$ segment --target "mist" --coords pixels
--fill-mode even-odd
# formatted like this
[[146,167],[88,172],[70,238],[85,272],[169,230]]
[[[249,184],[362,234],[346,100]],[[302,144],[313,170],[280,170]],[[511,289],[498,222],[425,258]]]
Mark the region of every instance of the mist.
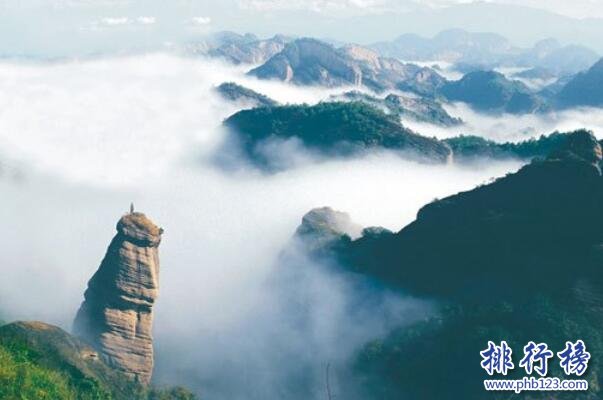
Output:
[[166,230],[161,247],[160,295],[155,317],[156,383],[183,383],[211,399],[278,399],[285,393],[302,393],[290,384],[303,378],[309,399],[321,397],[325,362],[333,363],[335,381],[343,363],[363,344],[390,330],[437,312],[437,304],[386,290],[374,282],[341,272],[335,265],[317,265],[298,250],[291,238],[303,215],[312,208],[326,205],[349,213],[358,224],[398,230],[413,220],[420,206],[518,169],[521,163],[494,161],[470,166],[418,164],[387,152],[373,152],[353,158],[302,163],[291,169],[268,176],[243,164],[237,170],[222,169],[212,161],[226,135],[221,126],[222,120],[236,111],[238,106],[224,102],[212,89],[224,81],[237,81],[286,103],[317,102],[337,91],[261,82],[243,76],[244,69],[202,59],[190,59],[164,54],[145,55],[47,63],[0,63],[0,156],[21,167],[21,178],[13,179],[0,175],[0,217],[4,223],[0,238],[5,245],[0,255],[0,316],[7,320],[41,320],[69,329],[88,281],[98,266],[115,231],[116,222],[132,203]]
[[555,132],[569,132],[580,129],[590,129],[600,140],[603,136],[603,113],[602,109],[584,107],[538,114],[513,115],[511,114],[493,115],[479,113],[463,103],[455,103],[443,105],[451,116],[462,118],[464,124],[452,127],[444,127],[418,122],[408,119],[402,119],[404,125],[426,136],[436,137],[441,139],[453,137],[460,135],[476,135],[499,142],[517,142],[526,140]]

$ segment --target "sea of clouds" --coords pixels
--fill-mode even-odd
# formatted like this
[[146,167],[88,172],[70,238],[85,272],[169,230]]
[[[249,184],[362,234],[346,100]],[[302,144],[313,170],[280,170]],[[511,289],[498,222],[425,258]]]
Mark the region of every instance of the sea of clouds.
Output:
[[[327,205],[347,212],[363,226],[381,225],[396,231],[413,220],[420,206],[519,169],[519,161],[490,161],[471,166],[418,164],[388,152],[375,152],[354,158],[300,164],[290,170],[267,175],[244,164],[234,170],[221,169],[213,160],[226,135],[220,122],[240,108],[221,99],[212,88],[225,81],[236,81],[285,103],[315,103],[334,94],[334,90],[296,87],[244,77],[244,69],[216,61],[157,54],[48,62],[0,61],[0,159],[11,168],[0,169],[0,218],[4,223],[0,236],[0,317],[9,320],[43,320],[69,330],[87,283],[101,261],[120,217],[132,202],[165,229],[161,252],[161,294],[156,307],[155,331],[157,354],[156,380],[160,383],[183,383],[205,394],[207,399],[277,399],[288,393],[290,381],[309,373],[313,396],[321,396],[324,363],[343,363],[365,342],[385,334],[388,330],[434,312],[431,302],[384,290],[375,290],[373,284],[317,265],[300,255],[292,260],[296,273],[278,263],[303,215],[312,208]],[[463,117],[470,127],[456,131],[409,123],[417,131],[441,137],[459,133],[475,133],[498,139],[520,139],[531,126],[528,136],[586,125],[596,130],[603,122],[603,116],[586,110],[542,117],[483,117],[459,105],[450,111]]]

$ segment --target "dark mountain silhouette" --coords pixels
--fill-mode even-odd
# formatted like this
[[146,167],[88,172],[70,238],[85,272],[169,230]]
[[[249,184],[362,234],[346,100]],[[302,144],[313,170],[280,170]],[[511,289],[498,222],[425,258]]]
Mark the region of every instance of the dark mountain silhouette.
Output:
[[[528,288],[530,284],[544,284],[537,279],[545,273],[548,277],[546,285],[565,285],[568,275],[585,275],[592,272],[589,258],[603,236],[603,229],[598,222],[603,216],[603,208],[599,205],[603,196],[603,180],[600,169],[601,147],[590,132],[580,131],[569,136],[565,143],[545,159],[534,161],[517,172],[487,185],[431,203],[420,210],[416,221],[397,233],[373,244],[374,238],[362,238],[351,243],[350,252],[341,253],[351,261],[343,263],[360,272],[370,274],[414,291],[435,294],[453,294],[461,297],[482,296],[480,281],[489,278],[488,293],[493,294],[498,285],[508,284],[517,289]],[[370,255],[380,254],[376,259],[363,258],[364,249],[371,249]]]
[[[436,301],[440,308],[434,315],[415,325],[394,331],[385,338],[367,344],[357,355],[349,381],[361,382],[361,390],[355,387],[342,395],[348,398],[412,399],[429,398],[447,399],[508,398],[508,392],[484,393],[482,381],[490,378],[479,366],[479,352],[487,347],[487,341],[507,341],[514,350],[515,369],[506,379],[519,379],[526,374],[517,364],[523,347],[530,340],[547,343],[552,350],[562,350],[567,340],[583,339],[591,352],[603,351],[603,275],[600,268],[603,255],[603,179],[601,172],[602,151],[600,145],[590,132],[580,131],[571,135],[565,143],[543,160],[534,161],[517,172],[480,187],[428,204],[419,211],[416,220],[397,233],[377,228],[365,229],[360,238],[354,240],[345,232],[329,228],[327,217],[321,223],[314,222],[303,238],[314,257],[335,261],[344,271],[352,271],[407,293]],[[584,377],[592,386],[585,398],[599,399],[601,365],[595,360]],[[549,376],[565,378],[557,362],[550,362]],[[576,393],[555,393],[554,399],[573,399]],[[522,393],[518,398],[535,398]]]
[[313,106],[296,105],[254,109],[241,111],[228,118],[224,123],[236,136],[247,156],[257,164],[263,167],[270,167],[270,158],[260,150],[265,142],[294,140],[298,141],[305,147],[323,155],[332,156],[344,156],[372,149],[387,149],[403,151],[419,159],[442,163],[447,161],[451,153],[447,145],[435,139],[424,137],[402,126],[398,119],[366,104],[357,102],[323,103]]

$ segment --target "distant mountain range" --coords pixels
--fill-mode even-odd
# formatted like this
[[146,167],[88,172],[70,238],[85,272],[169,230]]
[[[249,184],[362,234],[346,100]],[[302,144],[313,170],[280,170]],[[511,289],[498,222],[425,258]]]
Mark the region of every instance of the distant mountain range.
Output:
[[[249,75],[262,79],[277,80],[301,85],[334,87],[347,86],[359,88],[364,87],[378,93],[400,91],[413,93],[435,104],[440,101],[465,102],[479,112],[521,114],[546,112],[553,109],[577,105],[602,105],[598,94],[603,90],[603,68],[599,62],[587,72],[560,78],[555,68],[567,69],[571,60],[584,64],[592,59],[593,54],[587,57],[580,57],[583,51],[574,47],[558,48],[554,41],[544,41],[538,44],[532,52],[517,53],[526,63],[543,64],[548,67],[537,66],[506,76],[502,72],[465,66],[470,71],[457,81],[448,81],[435,69],[402,62],[392,58],[382,57],[374,50],[354,45],[348,45],[338,48],[319,40],[306,38],[291,41],[279,52],[271,57],[263,64],[249,71]],[[473,43],[481,52],[491,54],[506,49],[510,52],[517,51],[504,44],[503,39],[490,35],[477,35],[483,43]],[[466,34],[455,30],[452,35],[461,43],[467,43]],[[545,61],[559,57],[566,62]],[[581,100],[580,93],[585,90],[587,94]],[[562,55],[566,51],[575,55]],[[435,114],[432,119],[438,121]]]
[[265,39],[261,39],[252,34],[241,35],[233,32],[219,32],[201,41],[187,44],[186,50],[188,54],[197,55],[204,55],[223,59],[235,64],[259,64],[264,62],[272,56],[280,52],[291,39],[282,35],[277,35],[271,38]]
[[[499,67],[544,68],[558,76],[571,75],[582,71],[593,65],[600,57],[593,49],[579,45],[562,45],[555,39],[543,39],[530,48],[522,48],[515,46],[506,38],[497,34],[485,32],[470,32],[460,29],[450,29],[441,32],[431,38],[424,37],[414,34],[404,34],[391,41],[378,42],[368,46],[338,45],[346,53],[354,58],[363,57],[374,63],[375,57],[393,58],[407,62],[446,62],[457,64],[461,70],[476,69],[491,69]],[[194,54],[201,54],[225,59],[236,64],[261,64],[284,49],[287,44],[296,38],[283,35],[277,35],[270,38],[262,39],[252,34],[239,34],[232,32],[219,32],[207,37],[203,40],[189,44],[187,51]],[[378,54],[371,54],[369,49],[375,50]],[[337,43],[325,39],[324,43]]]
[[369,49],[358,46],[347,46],[336,48],[324,42],[314,39],[305,38],[293,41],[287,44],[281,52],[273,56],[264,64],[250,71],[249,75],[264,79],[272,79],[304,85],[318,85],[331,87],[338,86],[363,86],[378,92],[390,89],[401,89],[423,94],[433,94],[446,80],[433,69],[410,64],[405,64],[395,59],[380,57],[378,53]]
[[491,33],[474,33],[459,29],[453,29],[441,32],[432,38],[427,38],[412,34],[405,34],[390,42],[383,42],[375,43],[371,47],[380,52],[384,56],[410,61],[428,61],[432,62],[443,61],[464,65],[470,65],[476,68],[486,68],[490,69],[501,66],[512,66],[530,68],[546,68],[558,75],[573,74],[588,68],[598,60],[599,56],[596,52],[584,46],[572,45],[563,46],[555,39],[546,39],[538,42],[532,48],[524,49],[513,46],[505,37]]
[[[404,107],[400,104],[397,113],[417,120],[450,126],[455,123],[438,104],[445,102],[464,102],[479,112],[520,114],[537,113],[577,106],[603,106],[603,61],[597,62],[597,53],[579,46],[563,46],[551,39],[540,41],[531,49],[523,50],[513,46],[504,38],[498,35],[485,33],[471,33],[461,30],[443,31],[430,40],[413,35],[404,35],[391,43],[380,42],[370,48],[354,45],[334,46],[326,42],[311,38],[293,39],[278,35],[268,39],[260,39],[253,35],[239,35],[228,31],[216,34],[188,48],[189,53],[221,58],[236,64],[261,64],[247,72],[250,76],[308,86],[365,88],[380,94],[400,96],[401,92],[412,93],[422,100],[410,100],[410,96],[404,96]],[[428,59],[436,58],[458,62],[455,67],[467,72],[460,80],[450,81],[440,74],[437,65],[433,68],[402,62],[398,58]],[[276,105],[271,100],[230,85],[218,88],[229,100],[236,100],[231,96],[247,97],[251,105]],[[493,70],[502,65],[522,67],[506,74]],[[360,96],[361,100],[376,104],[376,100]],[[393,103],[383,105],[391,110]]]
[[432,38],[428,38],[413,34],[405,34],[400,36],[392,41],[376,43],[370,46],[385,56],[411,61],[445,61],[454,63],[458,62],[484,64],[497,63],[510,55],[519,54],[521,50],[510,43],[505,37],[492,33],[472,33],[459,29],[451,29],[439,33]]
[[545,111],[548,109],[545,100],[533,93],[527,86],[520,82],[507,79],[503,74],[492,71],[478,71],[468,73],[459,81],[447,82],[439,92],[450,101],[460,101],[468,104],[478,111],[493,112],[501,112],[513,114],[521,114]]

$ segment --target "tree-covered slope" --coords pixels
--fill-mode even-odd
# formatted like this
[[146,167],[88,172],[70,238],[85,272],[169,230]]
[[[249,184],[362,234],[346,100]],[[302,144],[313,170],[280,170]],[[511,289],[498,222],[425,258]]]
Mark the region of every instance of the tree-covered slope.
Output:
[[284,140],[297,139],[307,148],[326,155],[348,155],[363,150],[380,148],[406,151],[424,159],[436,162],[445,162],[450,154],[449,147],[435,139],[421,136],[402,126],[397,117],[385,113],[366,104],[357,102],[336,102],[334,103],[321,103],[314,106],[300,105],[253,109],[241,111],[228,118],[223,124],[236,134],[246,154],[260,164],[268,162],[264,156],[257,151],[258,145],[269,140]]
[[463,120],[451,116],[438,101],[428,97],[423,97],[410,95],[390,94],[383,98],[376,97],[369,94],[358,91],[350,91],[339,95],[331,96],[332,101],[354,101],[363,102],[372,106],[386,111],[402,118],[422,122],[448,127],[461,125]]
[[415,119],[448,125],[460,122],[449,116],[438,103],[409,102],[401,96],[391,95],[381,99],[358,92],[348,92],[339,97],[350,101],[322,103],[313,106],[303,105],[281,106],[240,111],[223,122],[240,144],[246,157],[261,167],[270,167],[270,154],[265,151],[265,145],[272,142],[293,141],[319,154],[332,157],[349,155],[367,150],[382,149],[400,151],[409,157],[438,162],[443,162],[451,159],[455,162],[463,163],[482,158],[531,160],[535,158],[542,158],[565,145],[568,138],[581,131],[566,133],[554,133],[518,142],[497,142],[476,136],[460,136],[442,140],[422,136],[406,128],[401,124],[400,119],[411,115]]
[[256,107],[271,107],[279,105],[276,101],[262,94],[233,82],[225,82],[216,87],[215,90],[226,100],[234,102],[239,102]]
[[183,389],[151,389],[143,387],[106,365],[95,350],[59,328],[40,322],[18,322],[0,326],[0,398],[8,400],[162,400],[193,400],[195,396]]
[[[306,235],[304,239],[320,246],[307,248],[315,257],[328,259],[344,269],[378,281],[394,290],[432,300],[439,305],[439,310],[418,324],[394,331],[382,339],[369,343],[358,353],[350,380],[360,384],[361,389],[350,386],[353,392],[343,394],[345,398],[414,399],[509,399],[509,392],[487,393],[483,388],[483,380],[491,378],[480,367],[479,352],[487,347],[488,341],[507,341],[515,350],[515,366],[527,341],[544,342],[556,351],[562,350],[566,341],[584,340],[591,354],[599,354],[603,349],[603,274],[600,269],[603,258],[603,179],[601,168],[603,156],[601,146],[590,132],[580,131],[569,136],[563,145],[543,159],[536,160],[518,171],[489,184],[430,203],[419,211],[416,220],[396,233],[381,229],[365,229],[361,237],[354,240],[344,233],[325,236],[323,224],[313,224],[315,237]],[[579,398],[599,400],[603,374],[599,357],[593,356],[586,374],[581,377],[589,382],[590,390]],[[516,398],[575,399],[576,393],[547,392],[539,396],[527,391]],[[563,377],[558,362],[551,361],[550,376]],[[508,378],[523,378],[522,369],[516,368]]]
[[477,136],[460,136],[442,140],[452,148],[455,160],[469,160],[479,158],[502,159],[511,158],[524,159],[528,160],[539,157],[541,158],[545,157],[552,152],[563,147],[568,139],[568,138],[579,131],[571,133],[563,133],[555,132],[549,135],[542,135],[538,138],[534,138],[518,142],[508,142],[500,143]]

